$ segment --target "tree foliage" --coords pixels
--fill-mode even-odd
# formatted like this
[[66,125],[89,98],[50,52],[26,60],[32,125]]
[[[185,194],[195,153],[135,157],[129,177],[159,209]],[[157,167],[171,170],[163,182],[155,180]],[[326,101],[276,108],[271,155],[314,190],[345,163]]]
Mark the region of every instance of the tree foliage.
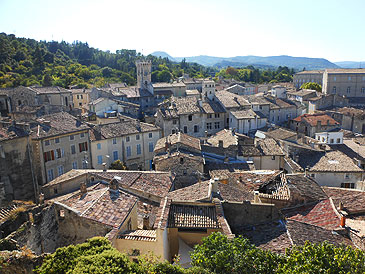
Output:
[[[0,87],[14,87],[20,85],[28,86],[33,85],[42,85],[46,86],[55,85],[61,86],[66,88],[72,85],[77,85],[81,87],[86,87],[91,85],[102,86],[107,83],[124,82],[133,86],[136,82],[136,74],[135,61],[143,56],[134,50],[122,49],[112,53],[108,51],[103,51],[90,47],[88,44],[77,41],[71,44],[65,42],[49,41],[38,41],[31,39],[21,38],[17,38],[13,35],[8,35],[4,33],[0,33]],[[172,79],[182,76],[184,73],[188,73],[191,77],[206,77],[213,74],[217,71],[212,68],[207,68],[198,64],[185,62],[175,63],[166,58],[158,58],[150,55],[145,58],[152,61],[152,68],[155,73],[154,81],[159,82],[168,82]]]
[[283,67],[279,66],[276,70],[267,69],[269,70],[259,69],[252,66],[246,66],[248,67],[240,68],[229,67],[220,70],[217,76],[224,78],[230,79],[234,79],[238,81],[250,82],[254,83],[277,82],[289,82],[293,80],[292,75],[294,74],[294,70],[287,67]]
[[321,92],[322,90],[322,86],[317,83],[313,82],[309,82],[302,84],[300,88],[301,89],[306,89],[317,90],[315,91]]
[[112,163],[111,164],[109,168],[115,170],[127,170],[126,164],[121,161],[119,159],[117,160]]

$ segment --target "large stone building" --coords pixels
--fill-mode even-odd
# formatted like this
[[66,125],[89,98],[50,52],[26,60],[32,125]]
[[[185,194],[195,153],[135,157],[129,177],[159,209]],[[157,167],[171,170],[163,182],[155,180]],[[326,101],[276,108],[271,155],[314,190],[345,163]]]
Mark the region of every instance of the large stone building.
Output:
[[83,168],[91,168],[90,142],[89,133],[89,127],[71,115],[65,112],[59,112],[49,115],[43,116],[34,123],[31,123],[31,142],[33,151],[34,165],[34,169],[39,184],[43,185],[51,181],[57,177],[72,169]]
[[104,168],[103,164],[109,167],[111,163],[117,160],[124,162],[129,169],[137,169],[150,170],[152,167],[153,153],[156,143],[161,137],[161,129],[158,127],[150,124],[139,122],[138,120],[131,119],[127,120],[103,125],[98,125],[94,126],[91,132],[91,148],[93,168],[100,169]]
[[325,94],[337,94],[342,96],[351,97],[365,97],[365,69],[326,69],[323,74],[323,81],[322,92]]
[[294,84],[295,88],[299,89],[304,83],[310,82],[314,82],[322,86],[323,76],[323,70],[314,70],[312,71],[304,71],[294,74],[293,79]]

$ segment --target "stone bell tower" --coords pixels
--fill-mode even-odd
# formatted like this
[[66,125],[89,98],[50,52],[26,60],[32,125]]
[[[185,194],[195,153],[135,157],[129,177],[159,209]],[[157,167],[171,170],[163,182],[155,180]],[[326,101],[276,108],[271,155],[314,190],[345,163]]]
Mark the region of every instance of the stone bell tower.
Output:
[[152,65],[151,61],[138,60],[136,61],[137,75],[137,88],[141,89],[145,89],[151,92],[151,77]]

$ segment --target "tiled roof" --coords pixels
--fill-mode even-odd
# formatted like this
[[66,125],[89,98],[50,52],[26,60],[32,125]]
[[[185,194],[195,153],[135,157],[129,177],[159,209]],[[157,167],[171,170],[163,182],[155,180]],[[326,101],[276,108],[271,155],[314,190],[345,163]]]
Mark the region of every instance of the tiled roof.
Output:
[[[59,176],[53,180],[42,186],[45,187],[46,187],[59,184],[65,182],[65,181],[73,179],[90,172],[90,170],[88,169],[73,169]],[[93,172],[95,172],[94,170]]]
[[301,75],[299,74],[323,74],[324,70],[312,70],[308,71],[302,71],[295,74]]
[[225,111],[221,105],[218,102],[207,99],[207,101],[203,102],[202,103],[202,108],[204,112],[205,113],[210,114],[221,113],[225,113]]
[[286,217],[287,219],[294,220],[314,225],[322,227],[329,230],[332,230],[339,227],[340,221],[339,217],[336,214],[329,199],[327,199],[316,203],[310,204],[288,209],[283,209],[282,212]]
[[300,154],[299,160],[299,164],[304,168],[309,167],[309,171],[314,172],[363,172],[363,170],[354,163],[353,160],[340,151],[316,152],[313,151],[305,154]]
[[163,83],[154,83],[151,85],[155,88],[164,88],[181,87],[186,87],[186,85],[182,82],[166,83],[167,82]]
[[354,108],[350,107],[342,107],[344,108],[340,108],[335,111],[336,112],[340,113],[347,116],[362,117],[364,117],[365,115],[365,110],[363,109]]
[[250,104],[243,96],[237,95],[228,91],[224,90],[222,90],[215,93],[216,97],[221,104],[227,109],[228,108],[248,107],[250,106]]
[[167,137],[162,138],[158,140],[155,146],[155,151],[157,151],[165,148],[165,145],[166,141],[172,146],[176,145],[177,144],[183,144],[184,146],[191,147],[196,150],[202,151],[201,150],[200,141],[199,139],[180,132],[176,132],[178,133],[168,135]]
[[223,141],[223,147],[226,148],[232,145],[238,145],[238,137],[231,131],[233,130],[223,129],[212,136],[206,141],[213,146],[217,147],[219,144],[219,140]]
[[271,138],[284,140],[287,139],[298,136],[297,135],[297,133],[293,131],[287,129],[281,128],[276,128],[276,129],[269,131],[265,132],[265,134],[267,137],[271,137]]
[[[52,114],[43,116],[37,119],[39,126],[32,127],[32,134],[31,134],[33,138],[39,138],[50,137],[85,130],[89,130],[89,127],[85,124],[78,120],[73,116],[65,112],[59,112]],[[49,125],[46,123],[49,122]]]
[[10,140],[14,139],[28,136],[28,133],[24,130],[21,128],[14,126],[10,125],[12,126],[0,128],[0,141]]
[[297,117],[293,119],[293,120],[297,122],[301,122],[304,121],[312,126],[317,126],[318,122],[322,122],[321,123],[322,126],[327,125],[335,126],[340,125],[338,122],[331,117],[326,114],[304,114],[302,115]]
[[159,127],[151,124],[140,122],[131,119],[127,121],[120,121],[120,122],[101,125],[94,126],[91,134],[90,135],[90,139],[93,141],[113,138],[128,135],[141,133],[146,132],[157,131],[161,129]]
[[199,201],[208,200],[210,199],[209,186],[210,185],[209,181],[205,181],[203,182],[199,182],[190,186],[186,187],[176,190],[173,191],[168,194],[168,198],[174,201]]
[[126,231],[119,235],[118,236],[119,239],[123,239],[137,241],[147,241],[151,242],[152,241],[156,241],[156,230],[133,230],[129,231]]
[[298,96],[304,96],[312,94],[316,96],[316,90],[306,89],[302,89],[302,90],[290,92],[287,92],[288,94]]
[[351,73],[361,74],[365,74],[365,69],[361,68],[357,69],[327,69],[324,71],[330,74],[345,73],[349,73],[353,74]]
[[253,111],[252,109],[245,109],[247,110],[232,111],[231,114],[237,119],[253,119],[257,117],[258,118],[264,118],[264,117],[261,113],[257,111]]
[[56,86],[53,86],[49,87],[30,87],[30,89],[34,90],[37,94],[41,94],[56,93],[71,93],[71,90],[68,90],[61,87]]
[[237,202],[249,201],[253,200],[253,193],[250,191],[246,191],[245,189],[236,187],[231,184],[226,184],[218,182],[218,192],[219,190],[218,198],[225,201],[232,202],[232,201]]
[[193,205],[171,204],[168,217],[168,227],[173,228],[221,228],[220,224],[217,218],[216,208],[215,206]]
[[302,174],[287,174],[286,176],[287,184],[291,196],[298,196],[306,198],[306,201],[317,201],[322,200],[327,198],[326,194],[318,184],[313,180],[307,177]]
[[137,201],[137,198],[122,191],[116,191],[110,190],[107,186],[102,188],[93,190],[89,188],[87,193],[83,194],[78,191],[71,195],[67,195],[57,198],[57,203],[73,209],[79,216],[93,220],[113,228],[119,228]]
[[201,109],[198,104],[198,99],[195,97],[171,97],[171,102],[173,106],[176,110],[178,115],[184,115],[188,114],[201,113]]
[[261,151],[260,150],[257,146],[253,145],[243,145],[238,147],[238,155],[247,157],[254,156],[259,156],[261,155]]
[[270,138],[264,138],[266,139],[261,139],[257,140],[257,146],[260,151],[262,155],[267,155],[271,156],[278,155],[284,155],[284,153],[281,148],[275,140],[276,139]]
[[153,95],[148,91],[144,89],[140,89],[136,87],[128,87],[126,88],[120,88],[117,92],[120,94],[117,96],[125,96],[128,98],[132,98],[149,97],[153,97]]
[[94,174],[95,177],[108,181],[113,180],[111,179],[116,178],[119,183],[119,186],[123,189],[132,191],[133,190],[139,191],[148,194],[157,196],[162,198],[166,196],[170,190],[172,186],[172,178],[168,172],[138,171],[125,171],[111,172],[99,172]]
[[207,173],[209,173],[210,177],[213,178],[228,179],[233,172],[239,172],[251,170],[255,170],[254,164],[252,163],[224,163],[206,162],[205,166],[204,166],[206,174]]
[[354,189],[349,189],[330,187],[322,187],[325,193],[331,198],[332,198],[334,205],[338,208],[340,202],[342,202],[344,209],[347,213],[352,214],[363,212],[365,212],[365,192],[360,190]]
[[315,244],[319,244],[325,241],[329,243],[337,246],[344,245],[350,246],[354,246],[350,239],[333,232],[332,230],[328,229],[318,226],[293,220],[287,220],[287,224],[286,224],[289,235],[293,245],[304,245],[306,241],[308,241]]

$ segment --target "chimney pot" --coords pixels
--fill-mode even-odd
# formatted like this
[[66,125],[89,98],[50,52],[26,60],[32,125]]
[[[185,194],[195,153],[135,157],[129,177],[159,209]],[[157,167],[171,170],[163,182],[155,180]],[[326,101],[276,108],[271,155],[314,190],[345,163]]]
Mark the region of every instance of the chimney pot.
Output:
[[340,226],[343,228],[345,228],[346,224],[346,217],[345,216],[341,216],[341,221]]
[[339,203],[339,210],[343,210],[344,206],[343,208],[343,204],[341,200]]
[[87,193],[87,187],[85,182],[82,182],[80,185],[80,192],[83,194]]

